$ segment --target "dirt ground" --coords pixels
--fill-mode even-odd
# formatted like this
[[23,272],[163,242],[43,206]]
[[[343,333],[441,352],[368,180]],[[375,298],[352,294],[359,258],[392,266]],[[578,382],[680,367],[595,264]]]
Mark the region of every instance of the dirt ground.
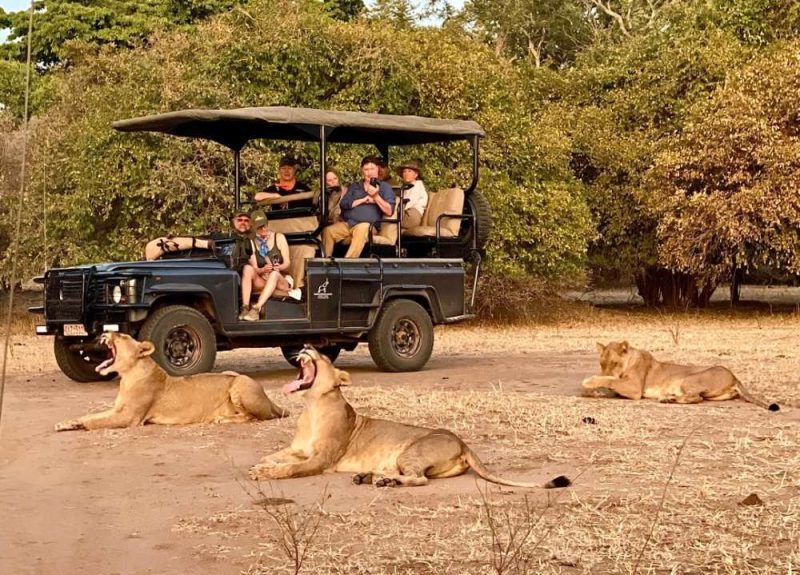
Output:
[[[68,381],[55,367],[48,339],[15,336],[0,437],[0,573],[239,574],[295,573],[281,543],[291,530],[277,523],[296,524],[306,573],[737,573],[791,574],[800,571],[800,379],[798,369],[800,314],[763,311],[668,314],[587,307],[556,325],[513,328],[454,326],[438,330],[433,359],[422,373],[390,374],[376,372],[365,348],[343,354],[337,365],[352,372],[354,384],[345,394],[360,412],[410,423],[449,428],[461,436],[493,471],[506,477],[540,483],[562,473],[575,481],[569,489],[546,490],[489,487],[472,473],[416,488],[381,489],[355,485],[342,473],[256,485],[247,479],[247,469],[265,454],[288,445],[303,399],[280,396],[279,387],[295,375],[275,350],[241,350],[219,354],[215,370],[236,369],[261,381],[271,398],[292,410],[287,419],[259,423],[53,433],[55,422],[108,406],[115,396],[117,383],[79,384]],[[740,401],[685,406],[580,397],[580,379],[598,371],[594,342],[618,339],[652,350],[657,358],[698,364],[719,362],[730,367],[753,391],[784,405],[776,415]],[[510,534],[521,544],[517,562],[505,567],[499,564]],[[756,505],[739,504],[751,493],[759,497]]]

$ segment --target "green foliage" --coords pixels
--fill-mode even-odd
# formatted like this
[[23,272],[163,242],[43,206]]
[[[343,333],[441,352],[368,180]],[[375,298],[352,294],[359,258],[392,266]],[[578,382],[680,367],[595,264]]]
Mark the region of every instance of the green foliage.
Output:
[[[200,24],[193,33],[178,30],[151,35],[148,46],[129,50],[89,47],[71,51],[72,69],[58,74],[58,97],[37,125],[32,147],[35,168],[27,212],[31,218],[24,239],[28,267],[41,266],[41,197],[46,189],[51,247],[47,261],[57,265],[138,257],[146,240],[165,232],[199,233],[224,222],[231,207],[229,152],[214,144],[153,135],[119,134],[109,127],[115,119],[184,108],[271,105],[305,106],[477,120],[489,134],[482,144],[482,187],[496,210],[499,230],[490,241],[490,261],[498,273],[573,278],[581,274],[587,236],[591,235],[591,220],[579,187],[569,172],[567,141],[557,128],[539,135],[526,102],[521,73],[487,47],[456,29],[411,28],[395,34],[385,21],[362,19],[342,23],[326,16],[318,2],[251,0],[246,11],[233,11]],[[423,146],[405,152],[424,161],[429,189],[467,180],[471,168],[466,145],[449,147]],[[288,146],[248,145],[243,160],[247,189],[257,189],[273,177],[278,157]],[[335,147],[331,155],[348,179],[356,176],[358,156],[367,150]],[[313,148],[288,145],[310,165],[316,159]],[[312,166],[302,176],[316,184],[317,176]]]
[[579,48],[589,43],[591,31],[586,17],[586,8],[583,2],[558,0],[472,0],[465,5],[465,16],[473,25],[483,40],[494,47],[498,52],[523,61],[530,61],[537,67],[547,64],[558,66],[573,59]]
[[[35,4],[34,23],[34,34],[32,40],[32,58],[39,66],[46,67],[65,62],[68,41],[78,41],[100,45],[110,45],[120,47],[131,47],[146,40],[156,30],[190,24],[214,14],[229,10],[234,6],[241,4],[243,0],[40,0]],[[11,29],[8,40],[0,46],[0,58],[24,62],[26,58],[27,37],[29,14],[28,9],[6,14],[4,26]]]
[[323,0],[323,5],[326,12],[334,19],[342,21],[349,21],[363,13],[365,8],[363,0]]

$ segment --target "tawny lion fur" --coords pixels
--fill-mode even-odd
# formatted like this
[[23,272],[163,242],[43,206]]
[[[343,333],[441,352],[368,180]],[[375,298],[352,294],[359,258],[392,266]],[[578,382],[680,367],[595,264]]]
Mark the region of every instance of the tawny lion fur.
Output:
[[463,441],[448,430],[426,428],[366,417],[356,412],[343,397],[340,387],[351,383],[349,374],[334,367],[329,359],[312,348],[306,347],[299,355],[302,379],[283,388],[292,392],[305,390],[306,407],[298,421],[296,433],[290,447],[268,455],[250,469],[252,479],[279,479],[308,476],[330,471],[355,473],[353,480],[356,484],[373,483],[378,487],[426,485],[429,479],[453,477],[465,473],[471,466],[482,479],[504,485],[527,487],[542,487],[538,485],[507,480],[493,475]]
[[118,393],[112,409],[59,423],[55,427],[56,432],[83,429],[120,428],[149,423],[169,425],[204,423],[242,422],[283,417],[286,413],[271,402],[260,385],[249,377],[232,372],[199,374],[186,377],[170,377],[150,356],[155,349],[150,341],[139,342],[128,335],[116,333],[105,333],[102,340],[113,350],[113,360],[109,360],[98,366],[98,372],[102,375],[117,371],[121,378]]
[[751,394],[729,369],[721,366],[706,367],[698,366],[688,366],[657,361],[649,352],[630,347],[627,341],[604,344],[596,343],[600,355],[601,375],[589,377],[581,383],[587,395],[604,394],[608,392],[630,399],[655,399],[661,402],[687,404],[705,401],[719,401],[740,398],[772,411],[778,411],[778,404],[770,404]]

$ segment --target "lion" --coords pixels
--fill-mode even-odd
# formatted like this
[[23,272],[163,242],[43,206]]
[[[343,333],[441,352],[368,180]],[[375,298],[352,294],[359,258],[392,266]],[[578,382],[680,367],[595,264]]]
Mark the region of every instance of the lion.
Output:
[[249,377],[233,372],[207,373],[184,377],[169,376],[150,356],[154,351],[154,345],[148,341],[139,342],[128,335],[108,331],[100,339],[109,347],[109,358],[96,367],[96,371],[103,376],[115,371],[121,376],[119,390],[113,407],[105,411],[58,423],[55,427],[55,431],[88,430],[107,428],[121,428],[148,423],[170,425],[201,423],[245,422],[255,420],[265,420],[286,416],[286,412],[272,403],[261,386]]
[[[284,393],[305,392],[306,408],[299,417],[296,433],[290,447],[268,455],[250,470],[251,479],[259,480],[293,478],[315,475],[328,471],[355,473],[352,480],[357,484],[372,483],[378,487],[413,486],[427,485],[429,479],[454,477],[464,473],[471,467],[482,479],[502,485],[522,487],[541,487],[533,484],[503,479],[492,474],[469,447],[456,435],[446,429],[432,429],[366,417],[356,412],[343,396],[339,387],[351,384],[350,374],[334,367],[329,359],[307,345],[299,353],[300,372],[297,379],[283,386]],[[552,482],[544,487],[564,487],[570,482],[562,476],[563,483]]]
[[605,395],[620,396],[631,399],[655,399],[664,403],[692,404],[704,401],[719,401],[740,398],[771,411],[777,411],[781,408],[776,403],[768,403],[751,394],[729,369],[721,366],[706,367],[688,366],[657,361],[649,352],[630,347],[627,341],[606,344],[596,343],[600,355],[601,375],[587,378],[581,383],[587,395]]

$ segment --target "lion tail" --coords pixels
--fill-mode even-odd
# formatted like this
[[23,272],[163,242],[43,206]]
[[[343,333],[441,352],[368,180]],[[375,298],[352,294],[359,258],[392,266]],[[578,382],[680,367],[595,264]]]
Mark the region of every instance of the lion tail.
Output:
[[548,487],[541,485],[504,479],[491,473],[488,469],[471,449],[465,446],[466,450],[466,460],[470,467],[483,479],[490,482],[502,485],[508,486],[528,488],[535,488]]
[[740,397],[745,400],[770,411],[776,412],[780,410],[779,404],[775,403],[769,403],[762,399],[754,395],[737,379],[736,382],[736,389]]

